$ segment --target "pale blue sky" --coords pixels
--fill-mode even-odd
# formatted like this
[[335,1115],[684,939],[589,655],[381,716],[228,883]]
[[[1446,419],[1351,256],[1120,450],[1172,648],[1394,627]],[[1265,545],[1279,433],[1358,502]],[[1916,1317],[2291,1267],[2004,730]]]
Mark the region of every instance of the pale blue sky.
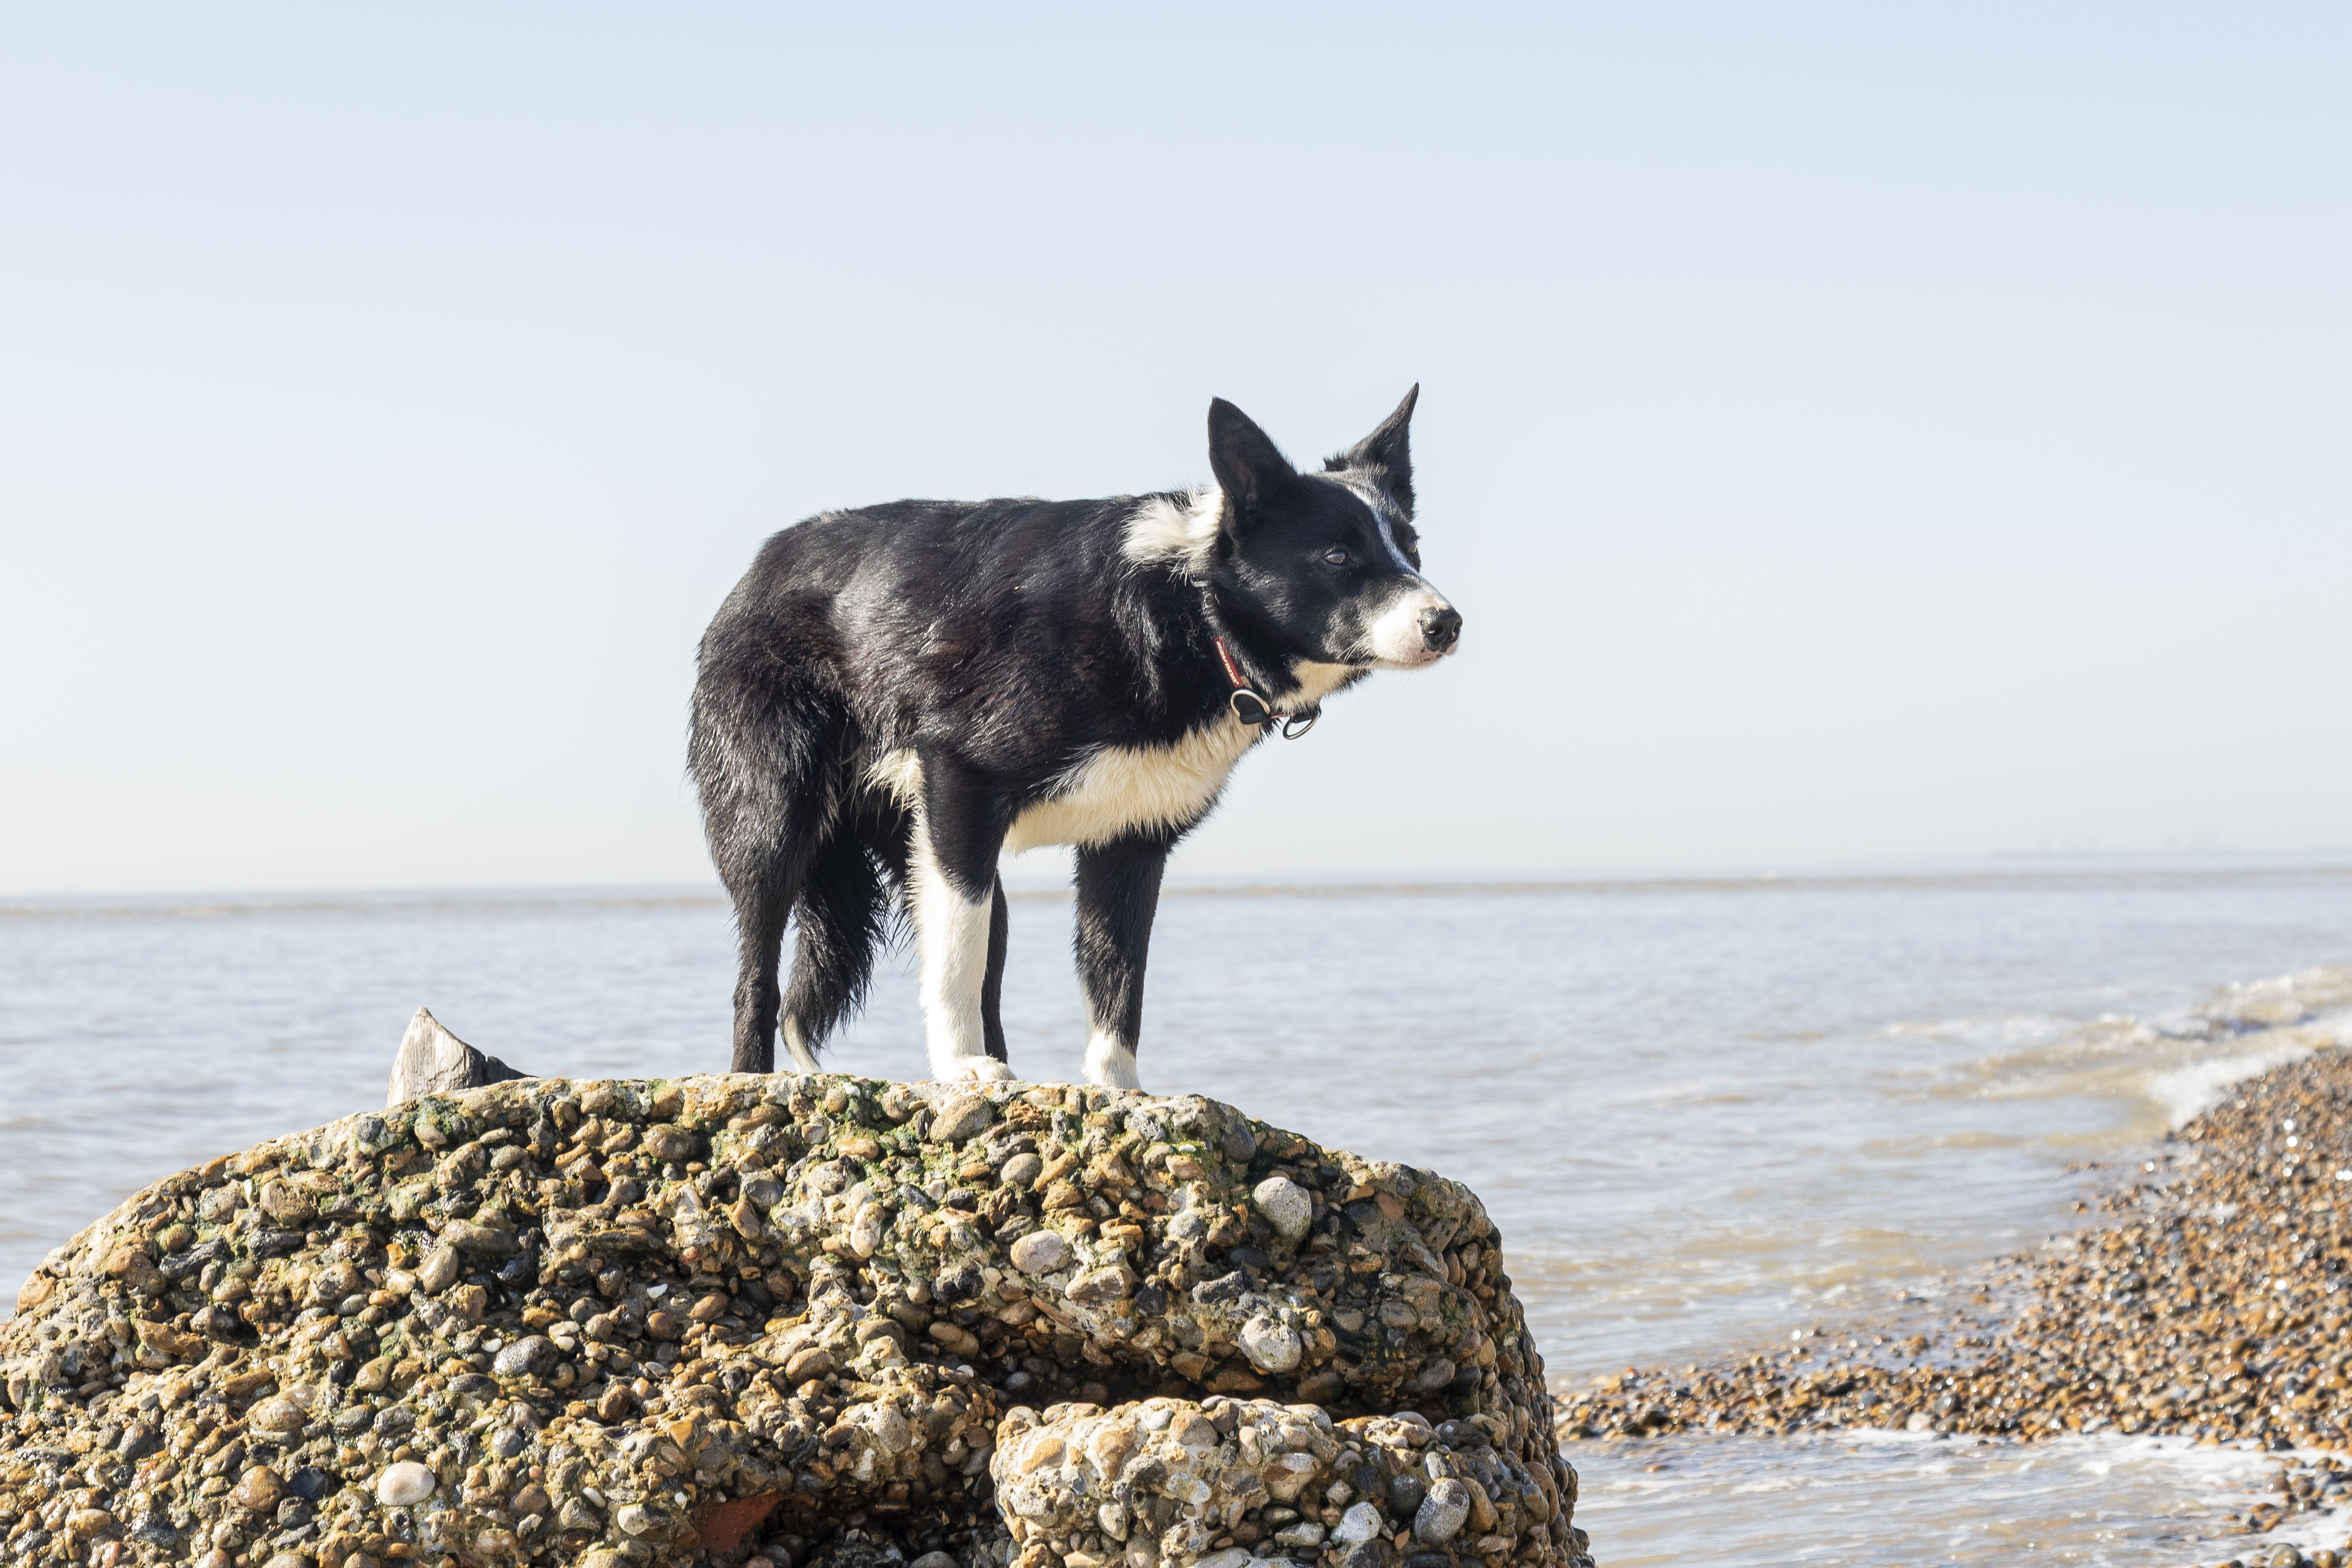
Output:
[[1095,495],[1199,480],[1206,401],[1232,397],[1303,461],[1359,436],[1414,382],[1425,559],[1468,618],[1460,658],[1343,697],[1309,740],[1255,756],[1180,864],[1192,872],[1496,871],[1950,856],[2043,846],[2293,848],[2352,843],[2352,383],[2351,14],[2326,6],[871,7],[537,5],[9,7],[0,13],[0,891],[682,881],[708,874],[680,758],[694,639],[764,534],[816,508],[913,495]]

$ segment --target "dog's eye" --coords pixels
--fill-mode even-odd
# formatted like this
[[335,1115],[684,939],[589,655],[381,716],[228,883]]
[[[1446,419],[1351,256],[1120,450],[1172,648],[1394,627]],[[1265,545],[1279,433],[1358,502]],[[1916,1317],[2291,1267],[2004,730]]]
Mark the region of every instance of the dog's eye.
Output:
[[1328,565],[1337,568],[1344,567],[1349,563],[1351,557],[1346,549],[1335,546],[1325,552],[1323,559]]

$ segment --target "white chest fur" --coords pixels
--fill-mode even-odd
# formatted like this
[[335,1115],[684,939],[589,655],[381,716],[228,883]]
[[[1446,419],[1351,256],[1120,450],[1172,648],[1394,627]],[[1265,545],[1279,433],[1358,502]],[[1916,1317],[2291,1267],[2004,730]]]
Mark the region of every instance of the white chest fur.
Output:
[[1228,716],[1211,727],[1192,732],[1171,747],[1108,747],[1093,753],[1067,772],[1053,797],[1025,810],[1012,825],[1004,846],[1014,853],[1049,844],[1104,844],[1137,829],[1185,825],[1198,820],[1214,802],[1233,768],[1257,735]]
[[[1234,765],[1260,734],[1228,715],[1169,746],[1108,747],[1089,754],[1063,775],[1049,798],[1023,811],[1008,831],[1004,848],[1014,852],[1054,844],[1101,845],[1135,830],[1182,826],[1197,821],[1213,805]],[[866,778],[911,811],[919,804],[923,779],[919,759],[911,752],[898,749],[877,758],[866,769]],[[1355,672],[1343,665],[1302,664],[1293,674],[1303,688],[1284,705],[1300,707],[1319,702]]]

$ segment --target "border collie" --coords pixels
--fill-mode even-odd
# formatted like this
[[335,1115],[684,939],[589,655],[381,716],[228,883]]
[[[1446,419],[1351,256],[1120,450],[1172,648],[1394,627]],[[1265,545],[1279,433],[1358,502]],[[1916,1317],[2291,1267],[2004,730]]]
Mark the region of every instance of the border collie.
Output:
[[[715,864],[732,897],[740,937],[731,1064],[737,1071],[772,1071],[777,1026],[797,1069],[816,1071],[815,1049],[860,1003],[896,902],[902,900],[918,938],[928,1059],[939,1079],[1012,1079],[999,1009],[1007,923],[999,855],[1047,844],[1076,846],[1076,956],[1090,1026],[1084,1071],[1095,1083],[1136,1088],[1144,969],[1163,868],[1172,846],[1213,810],[1234,763],[1274,727],[1302,735],[1327,698],[1376,669],[1421,669],[1455,650],[1462,617],[1421,572],[1408,439],[1417,385],[1376,431],[1316,472],[1296,472],[1258,426],[1229,402],[1213,400],[1207,418],[1213,486],[1180,492],[1072,502],[910,500],[814,517],[771,537],[702,638],[691,711],[690,761]],[[780,950],[789,916],[798,931],[789,988],[779,991]]]

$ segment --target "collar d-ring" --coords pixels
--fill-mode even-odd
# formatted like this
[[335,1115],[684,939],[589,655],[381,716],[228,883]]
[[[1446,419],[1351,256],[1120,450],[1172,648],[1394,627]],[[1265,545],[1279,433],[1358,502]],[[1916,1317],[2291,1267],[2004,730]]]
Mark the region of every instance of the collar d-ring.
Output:
[[1234,689],[1229,696],[1229,706],[1239,723],[1255,729],[1280,720],[1282,738],[1291,741],[1304,737],[1319,718],[1319,712],[1302,715],[1286,715],[1275,712],[1268,701],[1244,680],[1223,636],[1215,635],[1214,645]]

